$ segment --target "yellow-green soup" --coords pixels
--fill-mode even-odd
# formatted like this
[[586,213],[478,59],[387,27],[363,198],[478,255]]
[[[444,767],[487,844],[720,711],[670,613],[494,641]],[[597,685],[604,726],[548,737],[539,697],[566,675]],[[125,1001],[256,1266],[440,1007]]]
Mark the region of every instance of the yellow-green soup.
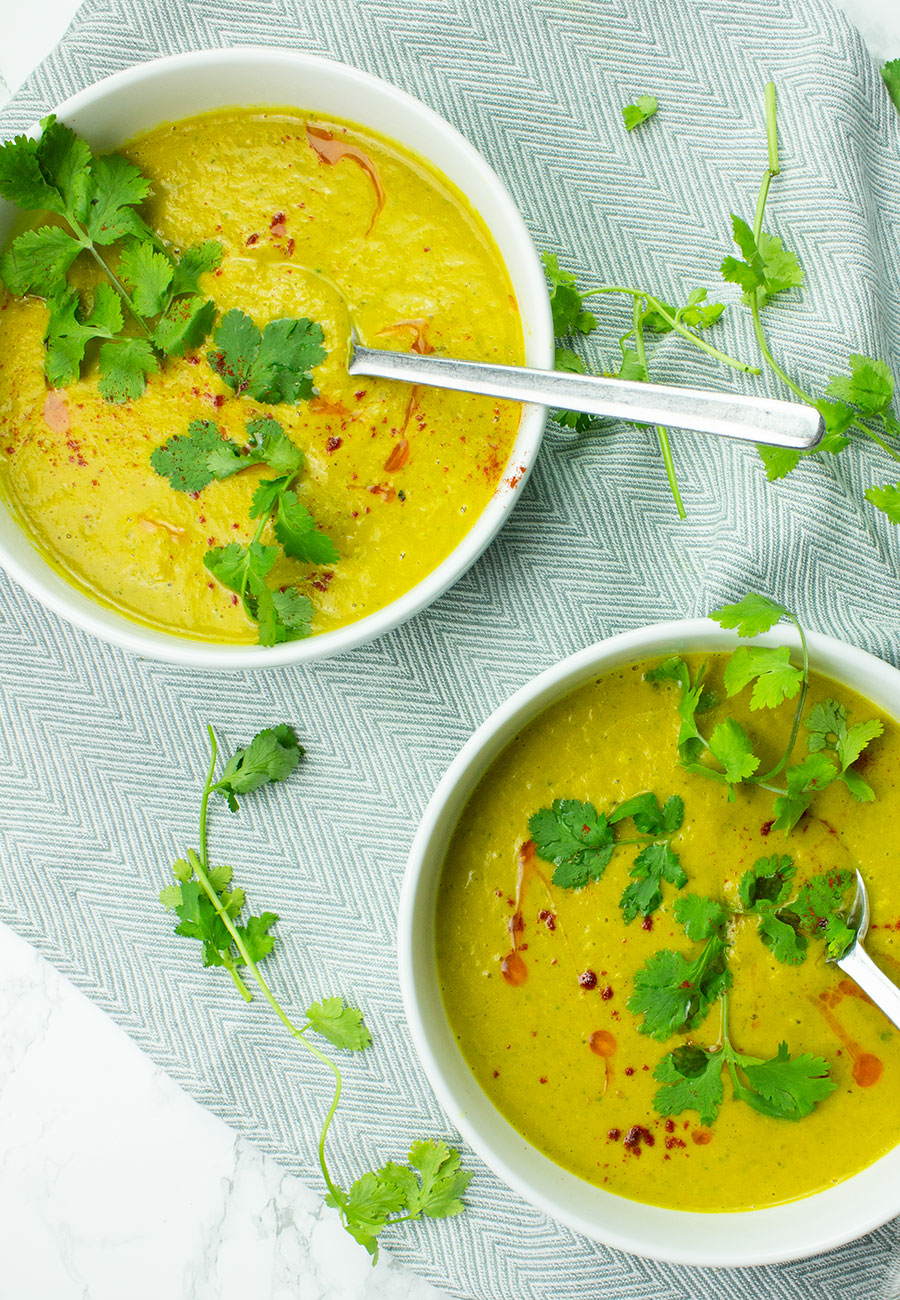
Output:
[[[740,787],[730,803],[725,786],[685,771],[677,762],[678,719],[672,687],[644,680],[645,662],[602,676],[551,707],[516,738],[486,772],[465,810],[446,852],[436,914],[437,964],[446,1010],[461,1050],[481,1086],[503,1115],[552,1160],[593,1184],[630,1198],[681,1210],[739,1210],[776,1204],[827,1188],[868,1165],[900,1141],[900,1034],[839,969],[825,961],[825,944],[812,937],[804,964],[784,966],[760,940],[755,916],[736,917],[730,924],[732,987],[728,996],[729,1035],[740,1051],[768,1060],[785,1040],[793,1057],[806,1052],[826,1059],[836,1090],[800,1121],[771,1118],[732,1098],[726,1071],[723,1104],[715,1122],[705,1127],[692,1109],[666,1121],[654,1108],[654,1070],[665,1053],[688,1041],[708,1049],[722,1042],[719,1004],[693,1032],[658,1043],[639,1031],[640,1019],[626,1008],[636,972],[657,950],[693,951],[672,910],[680,891],[665,883],[662,906],[648,920],[624,923],[619,904],[637,850],[617,849],[600,880],[576,891],[552,885],[553,865],[528,855],[529,816],[559,797],[592,802],[600,812],[643,790],[684,798],[685,820],[673,840],[691,891],[736,905],[739,878],[759,857],[790,854],[798,886],[810,876],[859,866],[868,882],[873,923],[865,946],[893,979],[900,977],[900,874],[893,830],[900,820],[900,729],[890,717],[860,765],[877,798],[857,804],[839,781],[823,790],[791,835],[772,829],[774,795],[758,787]],[[748,711],[745,691],[726,711],[762,742],[762,763],[774,763],[790,732],[782,715]],[[881,715],[875,707],[842,686],[813,674],[806,709],[829,696],[845,705],[851,722]],[[723,656],[711,657],[711,683],[720,684]],[[722,704],[705,716],[711,728],[726,712]],[[794,760],[807,753],[802,729]]]
[[[33,541],[62,574],[106,604],[155,628],[222,642],[255,642],[258,633],[233,593],[213,581],[202,562],[207,549],[249,541],[257,523],[249,518],[250,501],[265,467],[251,468],[194,496],[176,492],[149,465],[153,449],[198,419],[214,420],[222,432],[243,445],[247,420],[274,415],[307,458],[297,492],[320,526],[335,542],[341,559],[323,571],[282,559],[271,574],[272,585],[294,584],[314,601],[313,633],[351,624],[401,596],[434,569],[468,532],[500,483],[519,425],[518,405],[347,375],[346,361],[351,319],[362,339],[375,346],[521,364],[524,340],[517,305],[499,252],[480,220],[455,188],[424,161],[368,131],[290,111],[230,109],[154,129],[122,150],[153,183],[143,215],[175,250],[213,239],[225,249],[220,268],[203,277],[202,288],[222,313],[239,307],[261,327],[274,318],[306,316],[322,325],[328,357],[313,373],[319,396],[302,404],[269,406],[237,397],[206,363],[207,343],[188,356],[165,361],[139,400],[113,406],[100,396],[95,360],[67,390],[49,393],[43,372],[46,307],[36,297],[0,299],[0,490]],[[97,279],[85,253],[71,277],[88,289]]]

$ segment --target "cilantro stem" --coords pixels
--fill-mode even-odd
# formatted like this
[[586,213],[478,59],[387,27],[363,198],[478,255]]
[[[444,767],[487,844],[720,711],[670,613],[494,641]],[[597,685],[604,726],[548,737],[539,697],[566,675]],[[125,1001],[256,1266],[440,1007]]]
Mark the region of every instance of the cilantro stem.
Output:
[[[670,488],[680,520],[685,519],[686,513],[677,479],[668,433],[664,427],[657,425],[656,432],[659,442]],[[643,329],[644,304],[647,299],[635,297],[633,301],[633,329],[638,359],[646,374],[648,370]]]
[[[761,785],[781,772],[789,760],[796,742],[809,685],[809,661],[807,639],[802,625],[794,615],[789,612],[788,617],[797,629],[801,640],[803,677],[790,735],[786,748],[781,758],[771,770],[756,779],[755,783]],[[778,791],[780,795],[787,791]]]
[[[208,726],[211,754],[210,762],[201,800],[199,832],[200,848],[199,856],[191,854],[193,868],[208,897],[229,933],[243,960],[268,1004],[285,1027],[322,1063],[327,1066],[334,1076],[334,1093],[320,1131],[318,1150],[320,1168],[329,1192],[345,1218],[343,1210],[344,1195],[331,1179],[325,1155],[325,1145],[327,1134],[341,1097],[342,1077],[338,1066],[305,1037],[304,1030],[294,1025],[275,998],[232,920],[224,909],[208,875],[207,830],[208,805],[214,786],[214,778],[217,759],[217,742],[212,726]],[[231,973],[238,980],[236,972]]]
[[672,329],[709,355],[732,368],[743,373],[757,375],[761,373],[759,368],[742,362],[726,354],[696,335],[671,313],[659,299],[645,291],[626,286],[602,286],[585,292],[583,298],[607,294],[624,294],[638,300],[644,300],[665,319]]
[[144,319],[137,310],[129,294],[110,266],[97,250],[95,245],[87,232],[70,212],[66,210],[65,217],[70,226],[73,233],[81,244],[83,249],[89,253],[100,267],[114,288],[126,305],[146,338],[152,341],[152,335]]

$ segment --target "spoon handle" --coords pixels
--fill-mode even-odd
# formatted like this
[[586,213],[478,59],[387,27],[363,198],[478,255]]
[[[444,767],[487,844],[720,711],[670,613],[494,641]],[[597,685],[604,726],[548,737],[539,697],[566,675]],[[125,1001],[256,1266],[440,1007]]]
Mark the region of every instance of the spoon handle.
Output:
[[835,963],[853,979],[892,1022],[900,1030],[900,988],[890,980],[871,958],[861,943],[857,942],[847,955]]
[[373,349],[356,345],[351,354],[349,374],[373,376],[562,408],[649,425],[663,425],[796,450],[809,450],[821,440],[825,426],[817,409],[797,403],[758,397],[607,378]]

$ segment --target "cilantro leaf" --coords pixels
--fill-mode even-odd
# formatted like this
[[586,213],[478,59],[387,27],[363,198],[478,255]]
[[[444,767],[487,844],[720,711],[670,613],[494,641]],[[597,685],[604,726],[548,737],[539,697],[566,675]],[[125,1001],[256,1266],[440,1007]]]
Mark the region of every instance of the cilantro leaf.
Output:
[[236,925],[235,929],[243,941],[251,960],[255,963],[259,963],[272,951],[275,941],[274,936],[269,933],[272,926],[278,919],[277,914],[267,911],[258,916],[249,916],[245,925]]
[[233,543],[225,547],[210,548],[203,557],[203,564],[217,580],[240,597],[247,616],[258,624],[260,645],[273,645],[308,635],[308,627],[302,629],[298,624],[285,621],[281,616],[281,605],[274,599],[275,595],[266,583],[266,578],[279,553],[279,548],[252,541],[248,547]]
[[28,211],[49,211],[62,214],[65,209],[65,202],[59,190],[49,183],[42,170],[39,158],[40,141],[24,136],[19,136],[0,144],[0,195],[13,205]]
[[731,983],[731,975],[727,968],[725,943],[717,934],[708,940],[698,957],[692,961],[680,953],[666,948],[654,953],[636,973],[634,979],[634,992],[626,1004],[634,1015],[643,1015],[640,1031],[660,1041],[679,1033],[695,1029],[705,1018],[711,1005]]
[[814,794],[832,782],[838,775],[838,770],[823,753],[813,753],[801,762],[784,770],[787,793],[776,798],[773,805],[776,816],[773,828],[790,832],[808,808]]
[[419,1172],[419,1187],[415,1195],[407,1200],[411,1214],[424,1214],[433,1218],[449,1217],[460,1213],[464,1208],[461,1199],[471,1179],[471,1173],[461,1170],[459,1153],[449,1148],[444,1141],[421,1141],[414,1142],[409,1152],[409,1164]]
[[46,348],[45,373],[51,387],[62,387],[77,379],[87,344],[94,338],[112,338],[122,327],[123,323],[119,297],[109,285],[101,283],[94,289],[91,311],[82,318],[80,295],[68,287],[47,299],[48,321],[45,337]]
[[371,1044],[371,1036],[363,1021],[362,1012],[345,1004],[341,997],[330,997],[314,1003],[307,1009],[306,1016],[312,1029],[323,1036],[336,1047],[348,1050],[362,1050]]
[[581,889],[591,880],[599,880],[610,860],[614,849],[614,836],[606,817],[598,813],[591,803],[567,799],[556,799],[550,809],[541,809],[529,818],[529,831],[539,857],[556,865],[552,883],[563,888]]
[[214,269],[220,264],[223,254],[223,247],[217,241],[207,240],[200,244],[185,249],[177,260],[174,267],[171,288],[174,295],[192,295],[200,293],[199,279],[201,275]]
[[894,382],[889,368],[884,362],[857,354],[850,354],[849,361],[851,372],[850,376],[832,376],[826,391],[830,395],[857,407],[867,416],[881,415],[889,408],[894,392]]
[[788,910],[795,914],[805,932],[811,935],[824,933],[830,919],[841,914],[845,895],[854,881],[854,875],[848,871],[834,871],[811,877],[801,886],[796,899]]
[[99,353],[101,379],[99,385],[102,395],[111,402],[121,403],[139,398],[144,391],[147,375],[158,371],[158,361],[148,340],[133,338],[120,338],[104,342]]
[[[586,413],[569,410],[552,411],[552,419],[562,427],[572,429],[577,433],[587,432],[598,426],[600,422],[596,416]],[[571,349],[556,347],[555,352],[554,369],[568,373],[586,374],[586,367],[581,358]]]
[[725,605],[711,612],[709,617],[727,629],[736,629],[740,637],[753,637],[771,629],[784,617],[791,617],[790,611],[785,607],[760,594],[751,592],[735,604]]
[[684,815],[684,802],[679,796],[671,796],[661,809],[657,796],[651,792],[645,792],[623,802],[607,815],[608,822],[613,825],[629,817],[633,819],[637,830],[644,834],[657,835],[673,832],[681,828]]
[[598,323],[595,315],[584,307],[584,297],[578,289],[576,275],[560,268],[556,254],[545,252],[540,255],[548,285],[555,338],[562,338],[576,332],[587,335],[592,332]]
[[796,916],[788,909],[777,911],[770,909],[761,912],[758,927],[760,936],[763,942],[772,952],[777,961],[791,965],[800,965],[806,958],[808,945],[806,936],[802,933]]
[[176,298],[169,305],[154,327],[153,336],[154,345],[167,355],[180,356],[199,345],[208,334],[215,318],[216,308],[214,301],[197,296]]
[[881,74],[891,99],[895,106],[900,110],[900,58],[895,58],[886,62],[881,69]]
[[256,400],[268,404],[306,400],[315,393],[311,372],[328,355],[323,346],[324,336],[321,327],[307,318],[275,320],[266,325],[263,331],[258,355],[252,369],[249,384],[249,395]]
[[735,1095],[761,1113],[772,1117],[796,1121],[810,1114],[816,1104],[835,1091],[836,1085],[828,1076],[828,1063],[821,1058],[807,1053],[791,1059],[786,1042],[781,1042],[775,1057],[767,1061],[734,1052],[736,1062],[747,1081],[748,1087],[740,1081],[732,1066],[732,1079]]
[[275,535],[287,556],[316,565],[329,565],[341,558],[332,540],[318,529],[312,516],[293,491],[283,489],[278,496],[278,509],[274,527]]
[[249,316],[238,309],[233,309],[225,314],[214,334],[215,348],[206,354],[210,366],[238,396],[245,394],[269,405],[284,401],[295,402],[309,397],[315,393],[310,370],[327,356],[322,345],[324,338],[320,325],[303,318],[298,320],[284,319],[269,322],[262,333]]
[[751,741],[743,727],[734,719],[726,718],[713,729],[708,742],[711,753],[725,769],[722,777],[731,787],[747,778],[752,776],[759,766],[760,759],[753,753]]
[[809,733],[807,744],[811,753],[827,750],[836,754],[840,765],[838,776],[847,786],[852,796],[860,801],[871,801],[874,797],[874,792],[865,780],[852,767],[871,742],[883,733],[883,723],[878,719],[871,719],[848,727],[846,709],[834,700],[828,699],[818,704],[811,710],[806,723]]
[[706,303],[709,291],[702,286],[691,292],[685,305],[677,309],[668,303],[660,302],[660,307],[665,308],[664,312],[652,306],[643,314],[642,323],[645,330],[663,334],[671,332],[675,327],[675,322],[680,322],[690,327],[704,329],[711,327],[721,317],[725,310],[725,303]]
[[874,485],[864,493],[865,498],[878,509],[885,513],[892,524],[900,524],[900,483],[896,484]]
[[663,901],[661,883],[666,881],[681,889],[687,882],[687,876],[683,870],[678,857],[667,843],[653,843],[642,849],[636,858],[630,872],[633,882],[623,892],[619,902],[627,925],[639,914],[647,916],[656,911]]
[[804,679],[803,669],[790,664],[790,649],[786,647],[739,646],[730,657],[724,672],[724,682],[728,696],[734,696],[753,681],[754,685],[749,709],[774,708],[786,700],[794,698],[800,690]]
[[199,940],[202,944],[202,960],[205,967],[227,965],[226,958],[230,952],[232,940],[225,924],[199,882],[195,880],[189,880],[180,885],[180,901],[173,908],[180,920],[174,932],[181,935]]
[[716,1120],[724,1095],[722,1074],[723,1058],[721,1053],[710,1053],[692,1044],[681,1045],[662,1059],[654,1071],[654,1077],[664,1085],[654,1095],[653,1103],[657,1113],[664,1117],[678,1115],[687,1110],[697,1111],[701,1124],[710,1125]]
[[645,680],[654,683],[672,681],[680,685],[681,695],[677,708],[681,721],[677,743],[680,759],[684,764],[695,761],[703,747],[702,739],[696,724],[695,714],[704,707],[704,692],[703,681],[705,673],[705,664],[698,672],[696,679],[692,682],[687,664],[679,657],[673,656],[645,673]]
[[739,884],[739,895],[742,907],[747,911],[757,910],[761,904],[779,905],[787,900],[796,870],[789,855],[773,855],[769,857],[760,857],[743,875]]
[[623,106],[622,110],[626,130],[630,131],[657,113],[658,109],[658,101],[653,95],[642,95],[637,98],[636,103]]
[[108,154],[94,157],[91,166],[92,189],[90,203],[84,223],[87,234],[96,245],[107,246],[126,236],[133,236],[139,239],[154,238],[136,210],[149,193],[149,180],[141,175],[140,171],[121,155]]
[[785,249],[779,237],[761,231],[758,241],[746,221],[732,213],[733,238],[745,260],[741,261],[730,255],[725,257],[720,268],[723,279],[738,284],[743,290],[743,301],[748,304],[754,299],[761,305],[779,293],[801,284],[805,276],[795,253]]
[[235,751],[227,763],[221,778],[211,787],[226,799],[232,812],[238,811],[237,796],[243,796],[269,783],[283,781],[293,772],[304,752],[293,729],[284,723],[258,732],[248,745]]
[[133,240],[125,244],[119,259],[118,269],[120,277],[131,292],[132,300],[137,311],[142,316],[153,317],[161,312],[167,299],[167,292],[173,276],[173,267],[168,257],[156,249],[151,242]]
[[728,919],[728,910],[719,902],[711,898],[693,894],[686,894],[676,900],[674,910],[676,919],[684,926],[688,938],[696,942],[703,941],[722,931]]
[[310,635],[314,611],[310,599],[291,586],[283,590],[272,592],[272,599],[275,616],[279,624],[285,631],[285,640],[305,638]]
[[56,290],[83,246],[78,240],[58,226],[45,226],[35,230],[28,230],[16,238],[0,258],[0,274],[10,292],[19,295],[31,292],[41,296],[47,296]]
[[[216,478],[224,478],[242,468],[247,462],[241,458],[239,447],[229,440],[225,442],[215,422],[206,420],[193,420],[186,435],[176,435],[154,450],[150,457],[150,464],[156,473],[167,478],[174,490],[189,493],[201,491]],[[230,458],[227,464],[218,459],[211,465],[212,454],[218,450],[220,443]]]
[[270,415],[248,421],[247,426],[250,447],[256,459],[268,465],[277,475],[289,478],[296,476],[302,468],[304,463],[303,453],[284,432],[282,426]]

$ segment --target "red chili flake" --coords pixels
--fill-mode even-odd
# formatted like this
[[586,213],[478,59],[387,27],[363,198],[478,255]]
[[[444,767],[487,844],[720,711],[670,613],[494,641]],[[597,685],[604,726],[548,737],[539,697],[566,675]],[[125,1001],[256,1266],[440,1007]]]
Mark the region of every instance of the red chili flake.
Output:
[[646,1127],[638,1125],[634,1125],[628,1131],[624,1139],[624,1145],[628,1148],[634,1150],[636,1154],[639,1153],[639,1145],[642,1141],[647,1147],[652,1147],[655,1143],[655,1139],[653,1135]]
[[539,910],[538,919],[546,925],[547,929],[551,931],[555,930],[555,915],[550,911],[545,909]]
[[286,249],[287,255],[292,256],[294,252],[295,246],[295,241],[293,237],[290,237],[287,242]]
[[259,233],[252,233],[247,237],[246,241],[246,245],[253,245],[257,243],[259,239]]
[[626,1076],[631,1076],[635,1073],[634,1068],[629,1066],[625,1068],[624,1072]]
[[497,887],[494,891],[495,896],[501,898],[503,897],[503,891]]
[[667,1119],[665,1122],[665,1130],[668,1134],[674,1132],[675,1126],[673,1119]]
[[499,1070],[494,1069],[496,1070],[493,1071],[493,1077],[498,1079],[499,1075]]
[[326,449],[329,454],[340,448],[342,444],[342,440],[340,437],[330,436],[327,441],[326,445]]
[[282,212],[278,212],[273,215],[270,224],[270,230],[277,235],[284,235],[286,232],[286,214]]
[[219,408],[224,405],[226,399],[224,395],[218,394],[212,398],[214,407]]
[[761,835],[768,836],[774,824],[774,819],[764,822],[760,829]]
[[675,1137],[667,1137],[665,1140],[665,1146],[668,1151],[675,1148],[684,1148],[686,1144],[681,1138]]
[[540,1076],[539,1081],[542,1084],[546,1084],[548,1080],[546,1076]]
[[592,970],[587,969],[578,976],[578,982],[581,987],[587,990],[591,990],[595,988],[598,982],[596,974]]
[[618,1141],[621,1135],[621,1131],[617,1128],[612,1128],[608,1131],[607,1135],[610,1140],[614,1141]]
[[653,926],[653,916],[645,916],[642,921],[641,925],[643,930],[648,931],[652,930]]
[[600,997],[605,1001],[610,1000],[613,996],[613,990],[611,986],[607,984],[601,991]]

